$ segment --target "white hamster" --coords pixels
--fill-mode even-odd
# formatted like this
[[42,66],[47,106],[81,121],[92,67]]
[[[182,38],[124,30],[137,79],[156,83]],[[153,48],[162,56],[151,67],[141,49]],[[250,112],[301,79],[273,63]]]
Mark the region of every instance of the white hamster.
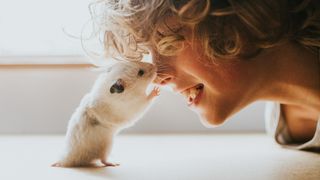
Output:
[[146,92],[147,86],[153,81],[156,76],[156,70],[155,66],[149,63],[141,62],[119,62],[110,67],[107,71],[100,74],[93,87],[89,93],[83,97],[79,106],[73,114],[69,122],[66,137],[66,146],[61,160],[51,166],[63,167],[93,166],[98,159],[104,166],[117,166],[118,164],[111,163],[107,161],[108,156],[111,150],[113,138],[121,129],[131,126],[137,119],[141,117],[153,98],[159,95],[159,88],[154,88],[147,96]]

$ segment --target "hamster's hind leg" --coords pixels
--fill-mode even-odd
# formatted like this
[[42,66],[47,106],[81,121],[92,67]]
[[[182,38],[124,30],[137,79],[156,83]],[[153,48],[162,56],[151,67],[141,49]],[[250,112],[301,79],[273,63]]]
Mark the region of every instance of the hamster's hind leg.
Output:
[[108,166],[114,167],[118,166],[121,164],[108,162],[104,159],[101,159],[101,163],[105,165],[105,167],[110,167]]
[[58,162],[51,165],[53,167],[62,167],[62,164]]

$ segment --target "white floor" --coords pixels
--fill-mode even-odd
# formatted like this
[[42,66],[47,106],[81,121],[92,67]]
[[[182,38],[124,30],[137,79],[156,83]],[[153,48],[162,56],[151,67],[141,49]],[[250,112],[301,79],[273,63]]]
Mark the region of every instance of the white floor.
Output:
[[24,179],[31,180],[74,180],[105,180],[110,179],[133,180],[208,180],[216,179],[219,180],[228,179],[278,180],[287,179],[302,180],[306,179],[311,180],[320,180],[320,154],[285,149],[281,148],[274,144],[271,138],[263,134],[214,134],[212,135],[121,135],[117,137],[110,161],[120,163],[120,167],[110,168],[53,168],[50,165],[57,160],[63,143],[63,136],[0,136],[0,180],[20,180]]

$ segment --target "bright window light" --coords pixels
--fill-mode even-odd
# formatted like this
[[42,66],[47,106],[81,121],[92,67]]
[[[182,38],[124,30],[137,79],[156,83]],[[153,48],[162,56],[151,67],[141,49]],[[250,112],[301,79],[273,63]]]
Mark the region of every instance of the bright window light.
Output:
[[76,36],[80,37],[81,31],[90,18],[88,7],[90,0],[25,0],[0,0],[0,57],[22,57],[26,56],[30,57],[39,56],[82,56],[85,54],[81,46],[80,40],[71,36]]

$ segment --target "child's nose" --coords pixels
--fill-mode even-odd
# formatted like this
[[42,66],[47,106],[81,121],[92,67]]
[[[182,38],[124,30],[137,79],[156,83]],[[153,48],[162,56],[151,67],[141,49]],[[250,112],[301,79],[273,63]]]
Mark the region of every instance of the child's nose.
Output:
[[169,75],[161,76],[161,78],[158,74],[154,81],[154,83],[164,86],[165,85],[167,85],[172,82],[173,78],[173,76]]

